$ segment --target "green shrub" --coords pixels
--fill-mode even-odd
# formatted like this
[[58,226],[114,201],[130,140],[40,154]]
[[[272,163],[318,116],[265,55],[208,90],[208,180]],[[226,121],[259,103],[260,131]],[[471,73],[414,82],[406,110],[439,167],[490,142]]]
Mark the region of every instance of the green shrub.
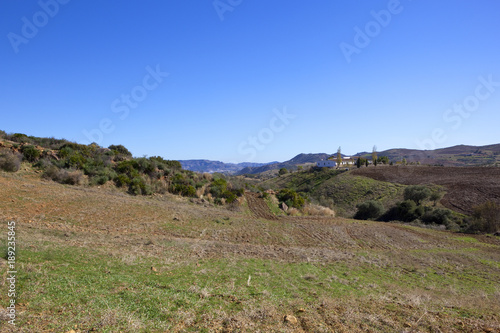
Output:
[[377,161],[380,163],[385,164],[389,164],[390,162],[388,157],[386,156],[381,156],[379,157],[378,157]]
[[38,160],[41,154],[41,153],[35,146],[31,145],[25,145],[21,147],[21,152],[26,160],[33,163],[34,162]]
[[42,170],[45,170],[54,164],[52,162],[50,159],[46,158],[41,158],[43,159],[39,159],[33,166]]
[[181,170],[182,168],[182,166],[180,162],[173,160],[169,160],[165,163],[168,168],[172,169]]
[[385,222],[394,221],[398,221],[409,222],[413,221],[419,217],[420,211],[417,211],[417,206],[415,202],[411,200],[406,200],[399,203],[395,206],[386,211],[379,219],[381,221],[387,221]]
[[136,160],[127,160],[125,161],[119,162],[115,168],[115,170],[119,173],[127,174],[129,177],[133,178],[139,174],[138,172],[139,166]]
[[406,200],[410,200],[414,201],[417,205],[420,205],[422,201],[423,201],[430,197],[431,193],[430,189],[425,186],[421,185],[411,185],[413,186],[408,186],[404,191],[404,199]]
[[188,185],[183,191],[182,194],[184,196],[192,197],[196,197],[196,190],[192,185]]
[[378,201],[372,200],[370,200],[358,205],[357,208],[358,209],[354,217],[356,219],[362,220],[375,219],[382,215],[383,211],[384,213],[384,208],[382,204]]
[[227,189],[227,185],[228,185],[226,180],[222,178],[219,178],[212,181],[210,188],[210,192],[214,197],[218,198],[222,198]]
[[66,160],[66,167],[69,168],[83,169],[84,165],[87,163],[87,159],[79,152],[73,152]]
[[471,232],[494,233],[500,231],[500,205],[492,201],[490,201],[475,207],[472,216],[472,220],[466,231]]
[[9,140],[19,143],[32,143],[32,142],[26,134],[19,133],[15,133],[11,135],[8,135],[6,138]]
[[277,197],[280,202],[284,202],[288,207],[293,207],[299,209],[303,207],[305,203],[305,202],[304,198],[299,195],[298,193],[293,190],[289,189],[283,189],[278,192]]
[[144,179],[141,177],[136,177],[131,180],[129,187],[129,193],[135,195],[148,195],[152,194],[151,187],[145,183]]
[[172,192],[176,194],[179,194],[183,196],[190,197],[196,197],[196,190],[192,185],[180,184],[174,184],[172,188]]
[[177,161],[171,160],[166,160],[161,157],[157,156],[154,156],[149,158],[150,160],[155,162],[157,166],[158,169],[163,170],[169,169],[180,170],[182,169],[181,163]]
[[425,213],[422,217],[422,221],[427,224],[433,223],[441,225],[448,225],[452,220],[452,213],[450,210],[446,209],[437,208],[437,209],[430,210]]
[[127,186],[130,184],[131,180],[127,175],[122,173],[122,174],[117,175],[114,179],[115,184],[119,187],[122,187]]
[[90,184],[93,185],[103,185],[107,182],[111,180],[114,180],[117,176],[116,172],[110,168],[102,167],[97,170],[97,172],[90,177]]
[[416,212],[417,205],[416,204],[413,200],[406,200],[397,205],[397,209],[399,220],[407,222],[409,222],[413,221],[418,218],[418,214]]
[[120,154],[122,155],[129,156],[131,157],[132,155],[128,149],[122,145],[110,145],[108,148],[116,154]]
[[7,135],[5,131],[1,130],[0,131],[0,138],[5,138]]
[[444,194],[443,192],[435,191],[430,195],[429,200],[433,201],[434,205],[435,207],[438,201],[439,201],[443,198]]
[[59,158],[63,158],[63,159],[68,157],[75,151],[70,147],[66,146],[62,148],[61,148],[58,153]]
[[0,152],[0,169],[9,172],[16,172],[20,169],[21,161],[21,156],[9,150],[5,150],[5,151]]
[[226,203],[230,204],[236,201],[237,199],[237,195],[234,193],[230,191],[228,191],[225,196],[226,202]]

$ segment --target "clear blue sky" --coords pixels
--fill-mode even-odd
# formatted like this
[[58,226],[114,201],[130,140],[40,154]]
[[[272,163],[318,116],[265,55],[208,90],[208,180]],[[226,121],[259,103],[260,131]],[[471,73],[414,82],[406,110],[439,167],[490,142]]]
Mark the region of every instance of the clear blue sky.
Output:
[[499,143],[500,105],[500,2],[496,0],[460,1],[401,0],[391,1],[318,0],[313,2],[276,0],[244,0],[196,1],[192,0],[106,1],[59,0],[21,1],[0,1],[0,129],[38,136],[53,136],[83,143],[95,141],[106,147],[112,144],[124,144],[135,156],[158,155],[171,159],[209,159],[229,162],[286,160],[302,152],[335,152],[340,145],[343,153],[350,154],[371,149],[441,147],[463,144],[481,145]]

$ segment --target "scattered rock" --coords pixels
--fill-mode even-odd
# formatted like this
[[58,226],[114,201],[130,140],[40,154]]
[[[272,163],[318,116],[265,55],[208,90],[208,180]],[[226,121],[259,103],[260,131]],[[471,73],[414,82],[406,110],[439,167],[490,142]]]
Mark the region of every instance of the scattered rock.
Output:
[[288,212],[288,208],[289,208],[283,201],[281,204],[281,209],[286,212],[287,210]]
[[287,323],[294,325],[298,323],[298,322],[297,318],[291,315],[285,315],[284,318],[284,322]]
[[177,217],[174,217],[173,220],[175,221],[179,221],[181,220]]
[[156,268],[152,266],[151,269],[152,271],[157,272],[157,269]]

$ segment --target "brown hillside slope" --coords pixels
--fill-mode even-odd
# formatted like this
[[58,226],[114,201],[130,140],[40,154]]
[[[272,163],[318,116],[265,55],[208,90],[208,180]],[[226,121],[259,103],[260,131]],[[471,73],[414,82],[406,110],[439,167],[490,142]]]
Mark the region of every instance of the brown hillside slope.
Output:
[[254,214],[254,216],[258,218],[262,218],[270,220],[274,220],[278,218],[272,213],[264,200],[256,193],[246,192],[245,195],[246,200],[247,200],[250,211]]
[[[428,332],[494,332],[500,330],[500,237],[468,236],[389,223],[318,217],[281,217],[275,220],[254,217],[217,206],[205,207],[176,196],[133,197],[111,188],[91,188],[68,186],[42,181],[34,175],[26,175],[24,169],[16,174],[0,173],[0,218],[5,229],[0,235],[0,242],[6,244],[6,221],[15,220],[19,251],[18,274],[20,296],[17,326],[11,332],[66,332],[74,329],[78,332],[98,331],[147,332]],[[0,284],[0,316],[4,316],[7,302],[6,284]],[[286,315],[295,317],[296,321],[283,321]],[[8,328],[0,323],[0,333]],[[0,277],[6,271],[0,266]],[[258,200],[257,207],[264,208]]]
[[488,201],[494,201],[500,203],[500,168],[494,167],[439,167],[417,166],[373,166],[366,168],[361,168],[351,171],[355,175],[368,177],[377,180],[403,184],[408,185],[431,184],[441,185],[446,188],[447,193],[441,201],[444,206],[462,213],[470,214],[475,206]]

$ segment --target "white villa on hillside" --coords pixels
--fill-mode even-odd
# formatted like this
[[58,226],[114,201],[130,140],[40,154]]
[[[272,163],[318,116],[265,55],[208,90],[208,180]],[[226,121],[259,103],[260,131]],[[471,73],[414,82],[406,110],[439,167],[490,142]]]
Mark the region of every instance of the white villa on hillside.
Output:
[[[333,158],[326,160],[322,160],[317,162],[317,167],[326,167],[330,168],[337,167],[337,163],[334,157]],[[353,158],[347,156],[342,158],[342,161],[340,165],[341,166],[353,165],[355,162]]]

